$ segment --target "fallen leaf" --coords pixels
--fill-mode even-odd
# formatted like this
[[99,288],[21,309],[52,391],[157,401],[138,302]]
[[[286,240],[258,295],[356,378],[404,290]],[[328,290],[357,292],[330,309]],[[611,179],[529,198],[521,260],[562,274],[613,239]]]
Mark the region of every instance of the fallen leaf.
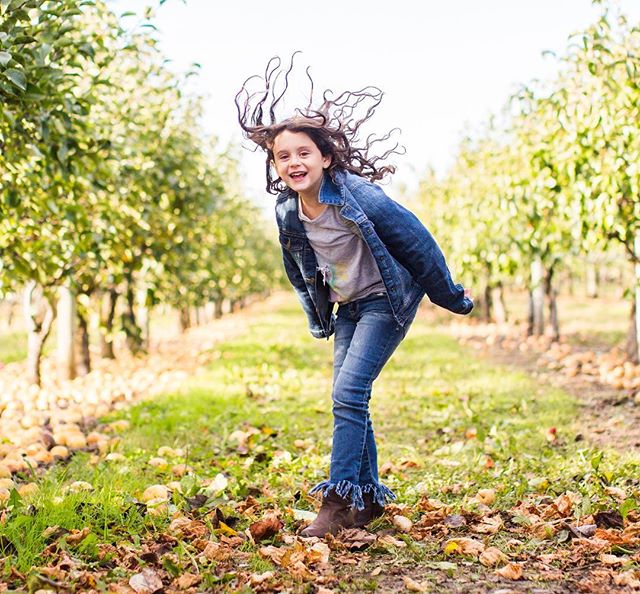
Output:
[[129,584],[132,589],[139,594],[152,594],[157,591],[162,589],[163,585],[162,581],[156,572],[150,568],[144,568],[141,573],[133,575],[129,580]]
[[602,553],[599,558],[601,562],[605,565],[619,565],[625,563],[629,558],[623,557],[619,557],[612,554],[608,554]]
[[209,561],[222,561],[228,559],[231,555],[231,550],[227,547],[223,546],[216,542],[208,542],[202,553]]
[[315,577],[313,573],[309,570],[302,560],[298,560],[293,563],[287,567],[288,572],[296,579],[313,580]]
[[281,564],[283,557],[286,551],[286,549],[282,547],[276,547],[272,545],[262,547],[257,551],[260,555],[267,558],[277,565]]
[[444,518],[443,523],[447,526],[453,528],[457,528],[461,527],[466,526],[467,522],[466,518],[460,514],[454,514],[448,516]]
[[268,514],[260,520],[250,525],[249,530],[254,541],[258,541],[270,538],[279,532],[283,525],[282,521],[274,514]]
[[386,535],[379,536],[377,540],[377,544],[384,546],[386,545],[401,548],[408,546],[405,542],[396,538],[390,534],[384,534]]
[[403,580],[405,587],[408,591],[415,592],[420,592],[424,593],[429,591],[430,586],[426,583],[420,583],[408,576],[403,576]]
[[484,534],[494,534],[498,532],[503,526],[502,518],[498,515],[494,516],[487,516],[483,517],[480,523],[472,527],[472,531]]
[[202,581],[202,576],[196,574],[190,573],[184,573],[177,578],[173,583],[178,589],[184,590],[192,587],[198,584]]
[[323,564],[327,564],[329,561],[330,551],[329,547],[326,543],[322,542],[317,542],[312,545],[306,552],[306,559],[309,564],[314,564],[318,563]]
[[295,509],[295,508],[291,510],[293,515],[294,519],[300,521],[312,521],[316,518],[317,514],[314,512],[307,510]]
[[335,539],[337,541],[343,544],[348,549],[352,551],[358,551],[366,548],[376,541],[376,536],[363,529],[355,528],[349,528],[341,531]]
[[624,524],[623,519],[621,515],[618,511],[605,511],[603,512],[598,512],[594,514],[594,521],[598,527],[605,528],[623,528]]
[[620,488],[611,486],[609,486],[604,488],[605,492],[619,501],[624,501],[628,496],[627,492]]
[[81,530],[72,529],[70,533],[66,537],[66,543],[74,545],[79,543],[87,537],[91,531],[91,527],[86,527]]
[[453,554],[468,555],[476,557],[485,550],[485,545],[482,543],[471,538],[460,537],[460,538],[449,539],[444,546],[444,550],[445,554]]
[[614,583],[619,586],[626,586],[632,589],[636,590],[640,590],[640,570],[629,570],[613,576]]
[[479,560],[481,564],[488,567],[492,567],[506,562],[508,558],[501,550],[496,547],[491,546],[485,549],[479,556]]
[[259,585],[266,581],[270,580],[276,575],[276,571],[266,571],[260,574],[252,574],[249,580],[251,586]]
[[507,579],[514,580],[518,580],[522,577],[523,571],[521,565],[514,563],[507,563],[505,566],[499,569],[495,570],[496,574]]

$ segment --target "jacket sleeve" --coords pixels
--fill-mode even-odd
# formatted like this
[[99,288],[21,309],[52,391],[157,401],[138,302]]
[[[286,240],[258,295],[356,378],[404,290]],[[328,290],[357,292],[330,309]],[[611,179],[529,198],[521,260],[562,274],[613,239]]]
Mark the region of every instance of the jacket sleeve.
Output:
[[413,213],[387,196],[380,186],[373,184],[367,184],[367,193],[373,196],[368,203],[367,215],[374,225],[377,234],[393,258],[409,271],[412,276],[423,289],[432,302],[454,313],[467,314],[473,309],[473,301],[464,295],[463,285],[454,283],[442,252],[432,235]]
[[329,338],[323,329],[311,297],[308,292],[306,284],[296,263],[289,251],[282,245],[283,260],[285,271],[290,282],[294,289],[297,296],[308,319],[309,332],[316,338]]

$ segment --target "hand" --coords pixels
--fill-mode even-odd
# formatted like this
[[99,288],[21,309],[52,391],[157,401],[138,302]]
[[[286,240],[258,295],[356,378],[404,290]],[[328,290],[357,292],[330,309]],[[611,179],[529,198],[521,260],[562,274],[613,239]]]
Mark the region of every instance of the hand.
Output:
[[472,301],[473,301],[473,298],[471,294],[470,290],[465,288],[464,291],[464,296],[468,298]]

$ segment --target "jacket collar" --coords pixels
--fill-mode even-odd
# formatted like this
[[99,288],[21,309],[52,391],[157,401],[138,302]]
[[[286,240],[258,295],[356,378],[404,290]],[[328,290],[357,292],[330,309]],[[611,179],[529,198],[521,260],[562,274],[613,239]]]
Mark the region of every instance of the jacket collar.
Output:
[[327,171],[325,169],[319,192],[319,202],[323,204],[338,205],[342,206],[345,202],[344,183],[345,173],[341,170],[338,169],[334,171],[336,182],[333,181]]
[[[326,204],[343,206],[346,202],[345,189],[345,184],[346,174],[343,170],[338,169],[334,170],[335,183],[331,178],[326,169],[320,186],[318,199],[321,204]],[[294,199],[297,203],[297,193],[288,187],[280,197]]]

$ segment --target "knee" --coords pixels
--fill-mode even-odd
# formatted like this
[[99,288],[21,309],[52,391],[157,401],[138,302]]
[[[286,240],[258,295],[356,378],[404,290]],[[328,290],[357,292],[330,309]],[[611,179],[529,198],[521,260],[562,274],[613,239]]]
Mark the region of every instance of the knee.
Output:
[[349,385],[339,381],[334,386],[332,397],[334,410],[339,409],[367,410],[371,392],[371,385],[361,385],[353,384]]

